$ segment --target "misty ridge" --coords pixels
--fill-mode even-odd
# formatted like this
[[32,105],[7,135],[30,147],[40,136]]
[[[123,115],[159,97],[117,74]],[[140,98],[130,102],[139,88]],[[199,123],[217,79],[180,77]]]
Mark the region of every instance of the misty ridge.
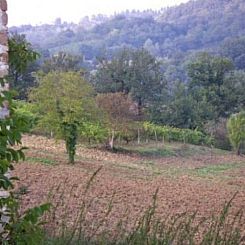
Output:
[[128,11],[109,17],[101,15],[94,16],[90,18],[86,17],[78,24],[62,22],[62,16],[52,25],[33,26],[29,25],[17,27],[11,27],[9,32],[16,32],[26,35],[28,41],[47,55],[51,55],[60,51],[64,51],[76,55],[83,55],[85,60],[89,60],[89,63],[95,64],[97,57],[105,55],[109,57],[116,53],[123,48],[137,49],[143,47],[148,50],[155,56],[175,62],[182,62],[184,58],[194,52],[205,50],[215,53],[221,53],[220,47],[231,40],[236,39],[245,35],[245,25],[244,21],[245,7],[244,1],[240,0],[224,1],[226,0],[207,0],[205,1],[192,1],[175,7],[171,7],[157,11],[147,10],[142,12],[138,11]]

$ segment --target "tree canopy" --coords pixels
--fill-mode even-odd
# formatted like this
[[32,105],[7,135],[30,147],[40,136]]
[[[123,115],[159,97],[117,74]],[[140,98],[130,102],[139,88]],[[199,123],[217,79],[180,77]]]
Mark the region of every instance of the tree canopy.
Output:
[[49,132],[52,131],[56,137],[60,138],[65,140],[67,150],[69,154],[69,160],[72,164],[74,162],[75,148],[77,140],[79,127],[81,127],[83,123],[90,120],[97,115],[96,106],[94,98],[94,91],[90,84],[82,77],[80,73],[71,71],[67,72],[51,72],[46,75],[38,76],[38,87],[32,90],[30,96],[30,100],[37,105],[39,112],[41,116],[38,122],[38,126]]
[[35,80],[32,73],[38,70],[38,66],[35,61],[39,58],[39,54],[35,51],[30,43],[26,40],[25,35],[20,35],[15,33],[15,34],[10,35],[8,43],[9,45],[9,79],[11,87],[19,92],[18,99],[25,99],[27,96],[29,88],[34,86]]

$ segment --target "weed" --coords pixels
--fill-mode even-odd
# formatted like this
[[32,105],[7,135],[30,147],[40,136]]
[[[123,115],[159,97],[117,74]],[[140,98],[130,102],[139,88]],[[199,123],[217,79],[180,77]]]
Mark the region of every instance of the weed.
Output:
[[28,186],[23,185],[19,187],[18,190],[16,190],[14,194],[18,195],[16,196],[25,195],[29,192],[28,187]]
[[195,168],[195,169],[190,171],[190,173],[201,177],[217,175],[223,174],[224,172],[235,169],[239,168],[243,165],[240,163],[229,163],[229,164],[211,165],[203,167]]
[[27,156],[26,161],[33,163],[40,163],[44,165],[51,165],[51,166],[56,164],[56,162],[54,160],[46,158],[32,157],[28,157]]
[[[125,229],[131,221],[130,216],[126,210],[124,218],[119,219],[113,231],[107,229],[107,222],[113,208],[113,195],[104,214],[104,218],[99,221],[93,220],[88,223],[87,216],[87,212],[92,205],[93,199],[88,202],[82,201],[79,214],[75,218],[72,225],[70,227],[71,220],[69,220],[69,216],[65,214],[61,222],[62,228],[52,227],[53,231],[51,235],[45,240],[44,245],[61,245],[65,244],[70,245],[108,245],[112,244],[119,245],[153,245],[188,244],[193,245],[197,244],[206,245],[227,245],[238,245],[245,241],[244,232],[244,216],[241,209],[233,216],[230,215],[230,209],[236,194],[226,203],[218,216],[213,216],[209,218],[198,219],[197,212],[174,215],[169,215],[161,220],[157,214],[157,204],[158,188],[153,196],[152,203],[142,216],[136,220],[133,227],[129,230]],[[87,196],[91,185],[99,170],[90,178],[83,193],[83,197]],[[55,206],[55,212],[59,211],[60,206]],[[62,207],[64,195],[60,195]],[[54,222],[56,223],[54,214]],[[125,218],[127,212],[127,218]]]

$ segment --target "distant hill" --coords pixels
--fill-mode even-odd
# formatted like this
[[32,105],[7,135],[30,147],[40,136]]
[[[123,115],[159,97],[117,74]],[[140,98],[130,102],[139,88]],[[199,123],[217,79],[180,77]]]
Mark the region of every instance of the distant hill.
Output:
[[25,34],[30,42],[35,46],[43,50],[48,50],[50,54],[63,50],[71,53],[84,55],[85,59],[92,62],[98,56],[105,54],[110,55],[123,47],[135,48],[139,48],[143,47],[149,50],[154,55],[170,59],[179,55],[202,50],[216,51],[225,42],[240,37],[245,36],[245,0],[195,0],[178,6],[156,11],[151,10],[140,12],[138,11],[126,12],[110,17],[99,15],[92,18],[85,17],[79,24],[69,23],[64,23],[58,19],[53,25],[48,25],[34,26],[28,25],[10,28],[10,31]]

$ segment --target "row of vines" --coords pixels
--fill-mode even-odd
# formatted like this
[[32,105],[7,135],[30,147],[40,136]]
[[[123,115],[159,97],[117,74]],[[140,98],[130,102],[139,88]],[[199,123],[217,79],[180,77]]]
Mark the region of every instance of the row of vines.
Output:
[[212,145],[214,140],[211,136],[206,135],[203,133],[197,130],[186,129],[174,128],[176,127],[157,125],[149,122],[145,122],[143,125],[144,130],[147,134],[150,137],[156,140],[156,141],[161,140],[166,141],[164,140],[171,141],[180,142],[198,145]]
[[[198,145],[206,145],[210,146],[214,143],[214,139],[210,136],[205,134],[198,130],[184,129],[163,125],[158,125],[148,122],[128,122],[128,124],[123,127],[119,129],[115,130],[115,140],[122,142],[122,141],[126,141],[127,143],[131,141],[136,141],[140,142],[153,140],[156,141],[180,142]],[[80,141],[92,143],[102,143],[106,141],[110,135],[110,127],[102,123],[96,122],[88,122],[84,121],[80,126],[78,132]],[[29,122],[29,129],[27,128],[26,132],[30,131],[34,132],[42,133],[42,131],[36,130],[36,125],[39,117],[40,116],[33,112],[32,104],[20,102],[16,102],[17,104],[17,108],[16,112],[19,117]]]

